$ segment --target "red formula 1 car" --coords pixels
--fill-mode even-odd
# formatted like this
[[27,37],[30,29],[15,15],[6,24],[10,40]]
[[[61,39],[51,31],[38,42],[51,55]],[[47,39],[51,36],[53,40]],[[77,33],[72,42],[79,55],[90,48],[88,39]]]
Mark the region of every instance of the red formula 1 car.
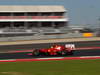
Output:
[[75,47],[75,45],[71,44],[66,44],[65,46],[59,45],[54,45],[50,47],[52,48],[46,49],[37,49],[33,50],[32,54],[33,56],[46,55],[72,55],[73,53],[73,51]]

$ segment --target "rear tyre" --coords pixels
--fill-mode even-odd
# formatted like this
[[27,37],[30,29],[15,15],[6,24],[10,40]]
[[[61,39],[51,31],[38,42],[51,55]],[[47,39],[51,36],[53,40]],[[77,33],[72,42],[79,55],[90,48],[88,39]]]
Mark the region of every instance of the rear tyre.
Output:
[[67,55],[73,55],[75,53],[72,51],[67,53],[69,54]]
[[58,55],[62,55],[63,56],[67,55],[67,51],[63,50],[64,51],[60,51],[59,50]]
[[40,54],[39,50],[33,50],[32,55],[35,56],[39,56]]

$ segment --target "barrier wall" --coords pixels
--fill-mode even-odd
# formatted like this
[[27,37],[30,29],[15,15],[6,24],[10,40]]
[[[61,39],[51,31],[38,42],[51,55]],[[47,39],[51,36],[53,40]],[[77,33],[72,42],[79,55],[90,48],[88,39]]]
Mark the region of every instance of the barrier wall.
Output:
[[[87,37],[87,33],[86,35],[85,33],[85,37],[83,33],[69,33],[67,34],[63,34],[55,35],[57,34],[53,35],[40,35],[28,36],[24,36],[10,37],[0,37],[0,41],[11,41],[24,40],[38,40],[51,39],[56,39],[69,38],[78,38],[82,37],[80,38]],[[92,36],[88,36],[89,37],[95,37],[96,34],[95,33],[93,34],[92,32]]]

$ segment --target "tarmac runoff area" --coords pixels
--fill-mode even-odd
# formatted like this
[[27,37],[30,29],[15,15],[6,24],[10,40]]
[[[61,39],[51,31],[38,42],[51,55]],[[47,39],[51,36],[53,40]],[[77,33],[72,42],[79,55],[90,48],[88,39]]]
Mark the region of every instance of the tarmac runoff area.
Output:
[[43,43],[52,43],[65,42],[73,42],[86,41],[100,41],[100,37],[92,37],[88,38],[73,38],[59,39],[53,39],[39,40],[35,40],[21,41],[13,41],[7,42],[3,41],[5,42],[0,42],[0,46],[5,45],[16,45],[29,44],[36,44],[40,43],[38,44]]

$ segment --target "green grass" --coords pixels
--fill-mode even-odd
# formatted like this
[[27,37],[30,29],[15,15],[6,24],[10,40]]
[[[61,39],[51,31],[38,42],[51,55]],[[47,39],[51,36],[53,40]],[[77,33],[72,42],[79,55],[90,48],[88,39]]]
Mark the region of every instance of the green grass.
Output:
[[26,62],[11,62],[1,63],[0,66],[0,75],[100,75],[100,60],[65,60],[63,61],[42,61]]

